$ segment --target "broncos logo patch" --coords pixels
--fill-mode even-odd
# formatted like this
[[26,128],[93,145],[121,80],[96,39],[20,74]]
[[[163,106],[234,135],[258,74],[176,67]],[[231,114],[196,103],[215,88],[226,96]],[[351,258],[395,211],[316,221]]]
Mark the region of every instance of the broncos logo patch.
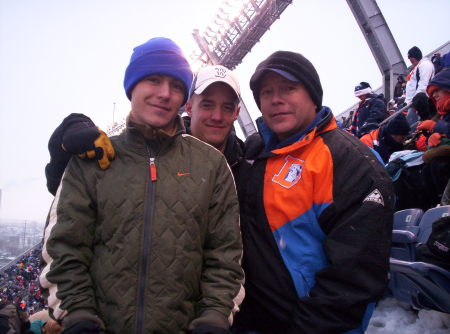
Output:
[[276,183],[286,188],[290,188],[293,186],[301,179],[304,162],[304,160],[298,159],[288,155],[285,159],[285,163],[278,173],[273,176],[272,182]]

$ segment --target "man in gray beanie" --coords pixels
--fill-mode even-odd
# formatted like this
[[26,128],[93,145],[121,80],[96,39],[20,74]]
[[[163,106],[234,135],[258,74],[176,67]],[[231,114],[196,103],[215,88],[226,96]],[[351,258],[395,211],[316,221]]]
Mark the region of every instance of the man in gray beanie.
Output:
[[[95,153],[108,151],[108,159],[116,157],[111,166],[73,157],[68,164],[58,188],[47,220],[42,254],[43,264],[40,283],[48,302],[51,316],[63,324],[65,334],[92,333],[162,333],[225,334],[243,297],[243,273],[240,263],[242,248],[239,226],[238,201],[232,175],[224,157],[219,151],[187,134],[178,113],[179,109],[187,101],[192,79],[192,72],[179,47],[168,38],[154,38],[135,48],[125,74],[124,89],[132,104],[126,128],[122,135],[111,137],[112,147],[104,146],[105,141],[93,144]],[[89,134],[87,142],[92,145],[92,139],[99,135],[97,129],[89,124],[81,124],[82,129]]]
[[370,149],[353,136],[338,128],[330,108],[322,105],[322,88],[318,74],[310,61],[300,54],[279,50],[259,64],[250,80],[250,87],[262,115],[257,121],[259,136],[247,142],[248,160],[253,162],[247,177],[238,185],[241,192],[241,226],[244,249],[243,266],[246,276],[246,295],[233,329],[234,333],[291,334],[328,333],[363,333],[367,326],[376,301],[382,297],[388,282],[389,258],[393,208],[393,192],[390,178]]

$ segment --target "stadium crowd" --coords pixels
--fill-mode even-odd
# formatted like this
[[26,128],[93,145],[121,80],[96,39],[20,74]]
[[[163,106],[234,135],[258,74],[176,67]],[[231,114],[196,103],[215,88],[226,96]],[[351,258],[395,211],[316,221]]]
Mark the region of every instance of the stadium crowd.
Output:
[[21,311],[26,311],[30,314],[37,312],[45,307],[45,302],[41,295],[38,282],[40,270],[40,261],[41,247],[38,247],[33,250],[23,255],[17,262],[6,269],[0,275],[0,299],[13,302]]
[[342,119],[342,126],[379,154],[393,180],[396,197],[396,210],[411,208],[419,208],[426,210],[436,206],[450,204],[450,187],[448,183],[450,176],[450,148],[449,144],[450,128],[450,105],[449,101],[450,77],[450,52],[444,55],[436,54],[430,59],[423,57],[419,48],[415,46],[408,51],[408,58],[413,66],[411,71],[406,77],[400,76],[394,90],[394,97],[390,102],[385,101],[383,94],[375,94],[368,82],[362,82],[355,87],[355,95],[360,101],[349,117]]

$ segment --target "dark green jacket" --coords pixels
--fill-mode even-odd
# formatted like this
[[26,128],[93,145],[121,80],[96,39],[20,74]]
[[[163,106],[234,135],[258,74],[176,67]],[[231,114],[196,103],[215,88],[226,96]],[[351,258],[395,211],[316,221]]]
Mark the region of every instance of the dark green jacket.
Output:
[[[242,252],[236,191],[228,165],[220,152],[189,135],[178,133],[172,137],[160,135],[148,141],[137,129],[128,127],[122,135],[111,138],[116,152],[115,162],[105,171],[99,169],[97,162],[73,158],[69,164],[50,211],[45,234],[43,253],[44,266],[40,281],[47,292],[49,305],[55,318],[60,319],[79,310],[97,314],[105,323],[108,330],[118,333],[185,333],[188,328],[204,324],[227,326],[233,310],[242,300],[242,288],[243,272],[239,264]],[[156,174],[149,167],[153,157]]]

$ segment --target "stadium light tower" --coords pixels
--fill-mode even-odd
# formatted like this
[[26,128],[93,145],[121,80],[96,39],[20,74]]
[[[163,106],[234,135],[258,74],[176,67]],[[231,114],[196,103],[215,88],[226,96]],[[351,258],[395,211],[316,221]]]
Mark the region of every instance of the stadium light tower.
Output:
[[[253,47],[281,14],[293,0],[225,0],[222,4],[212,22],[202,34],[198,29],[194,29],[193,36],[200,49],[200,53],[193,53],[191,56],[194,68],[199,68],[207,64],[215,65],[220,64],[232,70],[241,63],[243,58],[248,54]],[[245,105],[241,98],[241,108],[238,120],[245,137],[247,137],[257,131]]]

